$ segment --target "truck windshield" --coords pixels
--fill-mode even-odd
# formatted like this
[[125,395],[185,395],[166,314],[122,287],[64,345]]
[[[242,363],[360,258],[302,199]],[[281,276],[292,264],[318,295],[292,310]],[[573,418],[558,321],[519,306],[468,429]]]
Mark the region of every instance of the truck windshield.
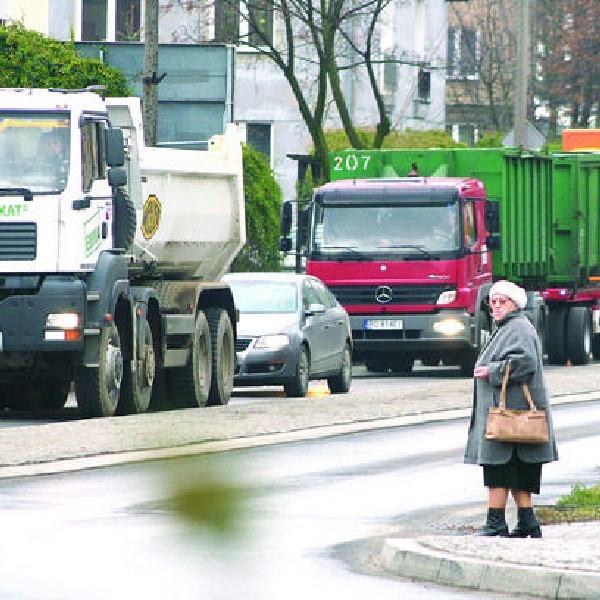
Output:
[[67,114],[59,112],[8,112],[0,112],[0,189],[5,192],[15,188],[27,189],[32,193],[54,193],[65,189],[69,167],[69,141],[70,121]]
[[344,254],[344,248],[348,248],[348,260],[353,260],[353,256],[358,252],[364,256],[379,257],[383,254],[394,255],[413,256],[417,259],[440,257],[440,254],[460,250],[459,202],[448,203],[412,203],[399,205],[331,204],[317,205],[314,213],[313,234],[311,242],[311,251],[322,256]]

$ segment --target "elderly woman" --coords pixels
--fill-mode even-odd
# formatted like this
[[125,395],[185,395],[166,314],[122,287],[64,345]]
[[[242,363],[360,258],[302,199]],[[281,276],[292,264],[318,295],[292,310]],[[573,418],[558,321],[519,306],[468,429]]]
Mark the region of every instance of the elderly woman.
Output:
[[[540,491],[542,464],[558,459],[543,371],[541,345],[535,329],[523,311],[527,302],[525,290],[510,281],[498,281],[490,288],[489,301],[496,327],[490,339],[481,352],[475,365],[474,373],[475,383],[474,400],[464,462],[483,466],[484,485],[488,488],[488,508],[486,524],[478,535],[541,538],[541,529],[533,511],[531,495]],[[514,409],[528,409],[522,390],[522,382],[527,383],[536,407],[546,409],[549,429],[549,443],[517,443],[486,440],[485,433],[488,409],[497,405],[506,364],[510,364],[506,401],[507,407]],[[505,509],[510,490],[518,510],[518,521],[515,529],[509,533],[505,517]]]

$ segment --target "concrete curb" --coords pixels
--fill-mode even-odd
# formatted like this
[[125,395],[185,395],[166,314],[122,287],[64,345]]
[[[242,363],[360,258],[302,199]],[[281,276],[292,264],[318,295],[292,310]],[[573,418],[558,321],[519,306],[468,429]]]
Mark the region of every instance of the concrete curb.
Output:
[[596,599],[600,597],[600,573],[535,566],[528,566],[462,556],[424,547],[415,539],[388,538],[384,542],[380,557],[382,565],[389,573],[406,578],[412,578],[448,586],[491,592],[511,594],[525,594],[558,599]]

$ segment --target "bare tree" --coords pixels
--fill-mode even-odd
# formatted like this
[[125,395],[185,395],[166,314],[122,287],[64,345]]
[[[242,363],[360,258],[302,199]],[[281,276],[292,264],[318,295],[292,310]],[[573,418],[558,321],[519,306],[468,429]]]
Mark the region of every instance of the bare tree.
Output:
[[512,103],[512,91],[514,80],[516,41],[515,36],[515,25],[516,3],[512,0],[476,0],[464,5],[454,2],[449,9],[449,22],[454,24],[450,37],[450,44],[457,44],[456,52],[451,52],[461,63],[448,65],[449,75],[456,78],[452,84],[448,86],[448,95],[454,103],[466,102],[487,111],[487,120],[495,129],[500,130],[507,125],[506,118],[508,108]]
[[[324,124],[327,116],[333,107],[352,146],[360,149],[366,143],[357,131],[344,89],[343,76],[365,77],[379,115],[374,145],[380,146],[390,130],[390,122],[386,113],[380,88],[377,68],[382,62],[378,41],[378,24],[384,10],[394,0],[206,0],[215,4],[215,40],[246,45],[276,66],[286,80],[298,106],[299,111],[311,137],[317,158],[322,165],[327,165],[328,146],[324,133]],[[160,10],[168,10],[181,4],[181,0],[169,0]],[[206,2],[189,0],[185,3],[188,8],[206,6]]]

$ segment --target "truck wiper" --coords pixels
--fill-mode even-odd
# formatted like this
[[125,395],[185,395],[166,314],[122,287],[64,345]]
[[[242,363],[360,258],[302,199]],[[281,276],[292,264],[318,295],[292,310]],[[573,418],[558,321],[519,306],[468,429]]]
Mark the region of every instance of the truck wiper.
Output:
[[29,188],[19,187],[10,188],[6,187],[7,188],[0,188],[0,195],[17,196],[23,196],[24,201],[31,201],[33,198],[33,194]]
[[411,249],[416,250],[422,254],[429,259],[437,259],[437,257],[433,255],[422,246],[418,245],[389,245],[384,248],[401,249]]
[[352,256],[360,260],[369,261],[373,259],[367,256],[361,252],[355,247],[351,246],[331,246],[323,246],[321,250],[339,250],[351,252]]

